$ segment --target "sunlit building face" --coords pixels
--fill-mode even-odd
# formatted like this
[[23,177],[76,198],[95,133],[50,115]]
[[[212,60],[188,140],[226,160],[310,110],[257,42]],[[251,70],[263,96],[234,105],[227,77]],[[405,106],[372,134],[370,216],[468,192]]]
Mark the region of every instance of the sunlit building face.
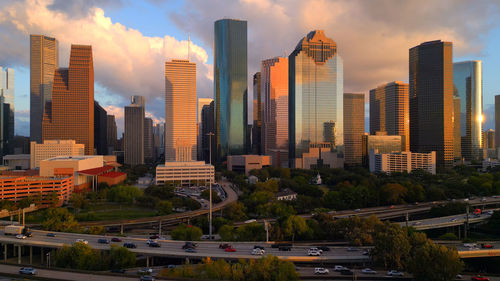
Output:
[[295,158],[301,158],[303,154],[308,152],[310,147],[324,144],[324,123],[329,122],[335,122],[336,131],[335,142],[338,146],[343,144],[343,68],[342,61],[337,52],[336,42],[326,36],[322,30],[314,30],[302,39],[289,57],[289,146],[290,165],[294,168]]

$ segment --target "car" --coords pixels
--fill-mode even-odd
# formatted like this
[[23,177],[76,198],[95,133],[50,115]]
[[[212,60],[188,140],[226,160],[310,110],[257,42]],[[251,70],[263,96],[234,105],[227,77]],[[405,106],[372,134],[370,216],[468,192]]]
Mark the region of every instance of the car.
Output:
[[487,244],[481,243],[481,248],[484,248],[489,249],[494,248],[494,246],[490,244]]
[[120,238],[115,237],[110,240],[113,242],[122,242],[122,239]]
[[219,249],[224,249],[229,248],[232,246],[230,244],[224,243],[219,245]]
[[370,256],[370,251],[368,250],[364,250],[362,253],[362,255],[368,256],[369,254]]
[[467,202],[469,201],[469,198],[466,198],[462,201]]
[[463,276],[461,274],[457,274],[455,278],[458,279],[463,279]]
[[173,269],[177,267],[177,266],[173,264],[169,264],[166,268],[171,269]]
[[456,222],[458,220],[455,218],[450,219],[451,222]]
[[203,235],[202,234],[201,239],[206,240],[215,240],[215,235],[209,236],[211,235]]
[[361,272],[365,274],[375,274],[378,273],[370,268],[363,268]]
[[349,247],[346,249],[348,252],[354,252],[359,250],[357,248]]
[[27,237],[26,236],[22,234],[20,234],[16,235],[16,238],[19,239],[26,239]]
[[123,247],[128,248],[137,248],[137,245],[135,243],[127,242],[123,244]]
[[33,237],[32,232],[25,232],[25,236],[30,237],[32,237],[32,235]]
[[23,267],[19,269],[19,274],[35,275],[37,274],[37,270],[33,268],[29,267]]
[[152,244],[150,243],[157,242],[155,243],[159,242],[156,240],[150,239],[149,238],[146,242],[147,245]]
[[262,246],[258,245],[254,245],[254,248],[252,249],[259,249],[264,250],[266,249]]
[[312,250],[314,251],[309,250],[308,252],[308,256],[320,256],[321,254],[321,252],[317,251]]
[[149,247],[158,248],[162,247],[161,246],[158,242],[153,242],[149,244]]
[[196,253],[197,251],[193,248],[187,248],[186,247],[185,252],[190,253]]
[[236,249],[232,247],[228,247],[223,250],[226,252],[236,252]]
[[56,234],[54,233],[47,233],[46,236],[49,237],[56,237]]
[[246,224],[256,222],[258,221],[255,219],[250,219],[243,222]]
[[329,270],[325,268],[319,267],[320,268],[315,268],[314,270],[314,274],[329,274]]
[[464,243],[463,246],[469,248],[477,248],[477,244],[475,243]]
[[419,225],[422,223],[419,221],[415,222],[414,221],[413,225]]
[[79,243],[88,244],[88,241],[84,239],[78,239],[74,242]]
[[142,277],[141,275],[140,281],[155,281],[155,278],[153,276],[149,275],[143,275]]
[[154,234],[150,236],[149,239],[158,239],[161,237],[157,234]]
[[258,248],[254,249],[253,249],[251,253],[253,255],[263,255],[265,254],[265,250]]
[[316,247],[313,247],[309,248],[309,251],[317,251],[321,253],[323,252],[323,251]]
[[185,243],[182,247],[182,249],[191,248],[196,248],[197,246],[198,245],[192,242],[185,242]]
[[352,275],[354,274],[353,271],[352,271],[349,269],[344,269],[340,271],[341,275]]
[[111,272],[114,273],[119,273],[123,274],[127,271],[124,269],[112,269]]
[[138,270],[138,274],[152,274],[153,270],[152,268],[146,267],[147,268],[142,268]]
[[108,239],[103,238],[99,238],[97,242],[100,244],[108,244],[110,243]]
[[490,279],[486,277],[478,275],[479,276],[475,276],[471,277],[471,280],[474,281],[490,281]]
[[354,211],[356,212],[360,212],[362,210],[360,209],[355,209]]
[[281,246],[277,249],[280,251],[291,251],[292,247],[290,246]]
[[500,195],[493,195],[492,198],[500,198]]
[[335,265],[334,267],[334,271],[340,271],[344,269],[345,269],[345,267],[340,265]]
[[494,211],[492,210],[491,210],[487,212],[487,215],[491,215],[489,216],[493,215]]
[[404,273],[402,272],[400,272],[396,270],[391,270],[387,272],[387,275],[390,276],[404,276]]
[[395,207],[396,206],[393,205],[389,206],[389,209],[394,209]]
[[480,201],[483,202],[487,201],[488,200],[484,197],[482,197]]
[[330,251],[330,248],[327,246],[317,246],[315,247],[322,251]]

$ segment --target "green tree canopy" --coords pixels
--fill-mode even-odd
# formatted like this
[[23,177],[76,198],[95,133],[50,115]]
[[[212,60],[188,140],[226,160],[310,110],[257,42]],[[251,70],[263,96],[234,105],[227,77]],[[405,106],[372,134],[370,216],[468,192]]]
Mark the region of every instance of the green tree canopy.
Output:
[[191,241],[195,241],[200,240],[200,239],[202,235],[202,230],[198,227],[190,225],[182,224],[177,227],[171,232],[172,239],[177,240]]

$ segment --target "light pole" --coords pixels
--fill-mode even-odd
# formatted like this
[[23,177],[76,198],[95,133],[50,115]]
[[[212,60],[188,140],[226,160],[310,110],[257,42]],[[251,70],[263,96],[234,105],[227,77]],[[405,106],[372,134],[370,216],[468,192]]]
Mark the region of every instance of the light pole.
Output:
[[[212,178],[210,178],[209,183],[209,240],[212,240]],[[214,134],[213,132],[210,132],[206,134],[209,138],[209,163],[211,166],[212,156],[211,152],[212,148],[211,143],[211,139]]]

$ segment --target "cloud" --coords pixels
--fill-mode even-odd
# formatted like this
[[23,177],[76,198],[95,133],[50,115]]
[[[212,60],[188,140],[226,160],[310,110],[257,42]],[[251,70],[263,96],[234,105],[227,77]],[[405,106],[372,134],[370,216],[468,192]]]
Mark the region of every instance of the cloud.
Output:
[[[95,80],[102,93],[96,92],[96,97],[100,95],[105,101],[102,105],[108,105],[110,96],[119,96],[124,97],[117,100],[120,104],[114,104],[120,106],[133,95],[142,95],[146,97],[146,109],[157,98],[163,98],[164,92],[164,62],[171,59],[187,58],[187,40],[179,40],[171,36],[157,37],[145,36],[138,30],[124,26],[118,22],[114,22],[106,16],[104,10],[96,5],[119,5],[110,0],[75,1],[57,0],[20,0],[12,2],[3,3],[0,12],[0,42],[10,42],[6,44],[0,44],[0,64],[14,66],[29,66],[29,34],[43,34],[57,38],[59,42],[60,60],[60,66],[67,66],[69,62],[69,52],[71,44],[83,44],[92,45],[95,76]],[[197,87],[200,93],[211,93],[211,78],[212,65],[208,64],[208,55],[205,49],[191,42],[190,51],[190,59],[197,64]],[[154,115],[162,116],[156,105]],[[73,16],[75,10],[81,11]]]
[[380,0],[366,1],[362,0],[342,1],[312,0],[308,1],[296,0],[242,0],[236,1],[214,0],[210,1],[186,0],[184,6],[169,15],[172,21],[181,29],[192,32],[204,40],[205,46],[212,46],[213,34],[213,22],[218,19],[228,17],[248,20],[249,46],[248,50],[249,76],[260,69],[261,60],[279,55],[291,53],[300,39],[310,31],[316,29],[324,29],[327,36],[336,41],[339,52],[344,61],[344,89],[349,92],[366,92],[380,84],[395,80],[408,80],[408,49],[425,41],[440,39],[454,42],[454,55],[477,55],[482,51],[483,37],[493,25],[499,11],[500,2],[489,1],[445,0],[440,1],[428,0],[397,1],[389,0]]
[[[117,125],[117,128],[118,136],[121,137],[121,135],[124,131],[124,107],[120,107],[112,105],[109,105],[104,107],[104,108],[107,112],[108,115],[114,115],[115,117],[115,121]],[[158,115],[151,111],[147,111],[146,110],[145,115],[147,118],[151,118],[153,120],[153,124],[164,123],[165,121],[164,117],[159,117]]]

